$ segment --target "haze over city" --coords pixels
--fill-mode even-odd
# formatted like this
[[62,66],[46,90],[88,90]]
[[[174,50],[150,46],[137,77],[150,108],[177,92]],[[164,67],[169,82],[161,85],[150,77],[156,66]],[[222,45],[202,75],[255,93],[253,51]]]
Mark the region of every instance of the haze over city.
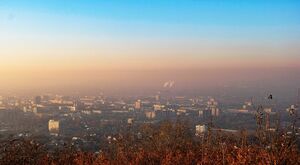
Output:
[[90,165],[117,165],[121,164],[140,165],[228,165],[245,164],[288,165],[300,164],[300,1],[294,0],[108,0],[0,0],[0,165],[7,165]]
[[2,0],[0,4],[0,52],[1,56],[0,65],[0,90],[7,92],[27,92],[31,91],[44,92],[53,90],[62,92],[79,91],[85,92],[99,90],[114,91],[139,91],[157,89],[166,81],[171,80],[176,81],[176,90],[199,89],[212,89],[222,86],[246,85],[255,86],[260,85],[265,88],[281,86],[288,90],[295,89],[300,82],[300,47],[299,43],[300,34],[299,1],[225,1],[183,1],[179,0],[167,1],[91,1],[87,3],[83,1],[14,1]]

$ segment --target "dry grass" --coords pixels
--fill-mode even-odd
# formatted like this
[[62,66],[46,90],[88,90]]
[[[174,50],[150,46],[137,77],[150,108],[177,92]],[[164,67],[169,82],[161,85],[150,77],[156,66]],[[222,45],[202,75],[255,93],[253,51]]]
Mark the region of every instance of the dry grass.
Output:
[[211,133],[211,136],[205,136],[201,138],[194,138],[189,130],[184,123],[178,123],[174,124],[166,122],[158,126],[145,125],[140,128],[140,131],[143,136],[138,138],[133,132],[127,132],[117,136],[117,140],[113,143],[109,145],[108,149],[96,155],[88,152],[79,152],[67,147],[63,150],[50,154],[41,146],[36,143],[27,140],[13,141],[6,142],[1,144],[1,151],[0,164],[28,164],[32,165],[37,164],[47,164],[51,165],[62,164],[71,164],[82,165],[91,164],[95,165],[102,164],[164,164],[168,165],[181,164],[266,164],[300,164],[300,156],[298,148],[295,143],[295,139],[286,135],[285,133],[275,133],[270,136],[270,139],[265,139],[262,143],[259,138],[248,140],[251,139],[242,132],[240,136],[226,135],[219,133]]

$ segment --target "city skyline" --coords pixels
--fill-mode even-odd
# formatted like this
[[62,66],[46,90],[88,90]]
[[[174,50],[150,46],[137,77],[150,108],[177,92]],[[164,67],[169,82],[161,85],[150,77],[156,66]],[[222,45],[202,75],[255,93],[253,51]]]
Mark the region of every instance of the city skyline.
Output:
[[88,165],[107,164],[170,164],[174,165],[191,164],[300,164],[300,125],[299,121],[300,97],[300,0],[25,0],[0,0],[0,165],[23,164],[68,164]]

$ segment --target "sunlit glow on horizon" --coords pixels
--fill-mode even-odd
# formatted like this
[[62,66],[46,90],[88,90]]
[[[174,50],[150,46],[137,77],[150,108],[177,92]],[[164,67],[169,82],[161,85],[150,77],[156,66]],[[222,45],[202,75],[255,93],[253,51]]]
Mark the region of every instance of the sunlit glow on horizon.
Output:
[[[56,82],[58,86],[74,83],[84,86],[90,81],[70,76],[81,74],[95,83],[112,82],[124,71],[128,77],[123,79],[128,83],[140,80],[142,74],[134,75],[135,72],[150,71],[157,72],[158,77],[152,80],[157,81],[162,78],[163,72],[174,74],[179,71],[200,71],[209,75],[214,70],[231,70],[274,69],[283,68],[293,70],[300,69],[300,19],[300,3],[296,1],[242,1],[179,1],[155,1],[151,2],[130,0],[126,2],[116,0],[107,2],[91,1],[87,2],[83,1],[11,1],[5,0],[0,2],[0,72],[1,76],[0,89],[15,85],[16,86],[31,87],[42,82],[45,87]],[[94,79],[101,75],[101,79]],[[197,74],[194,79],[198,81]],[[119,74],[109,74],[113,72]]]

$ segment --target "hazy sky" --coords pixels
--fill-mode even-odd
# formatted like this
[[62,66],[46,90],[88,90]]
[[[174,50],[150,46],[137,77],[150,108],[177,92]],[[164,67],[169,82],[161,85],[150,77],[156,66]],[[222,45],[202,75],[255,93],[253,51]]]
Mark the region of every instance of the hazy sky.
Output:
[[[300,1],[284,0],[229,0],[225,1],[209,0],[112,0],[27,0],[0,0],[0,89],[29,89],[33,88],[38,89],[91,86],[100,88],[115,87],[132,87],[141,82],[146,85],[139,87],[149,87],[153,84],[161,84],[171,78],[179,82],[184,80],[196,84],[210,74],[214,75],[213,81],[228,82],[223,72],[234,75],[234,80],[241,80],[243,74],[247,73],[254,77],[258,71],[267,70],[272,74],[275,69],[284,75],[300,69]],[[234,74],[238,69],[246,72]],[[265,78],[264,74],[256,79]],[[146,76],[151,71],[151,78]],[[191,74],[196,72],[201,74]]]

